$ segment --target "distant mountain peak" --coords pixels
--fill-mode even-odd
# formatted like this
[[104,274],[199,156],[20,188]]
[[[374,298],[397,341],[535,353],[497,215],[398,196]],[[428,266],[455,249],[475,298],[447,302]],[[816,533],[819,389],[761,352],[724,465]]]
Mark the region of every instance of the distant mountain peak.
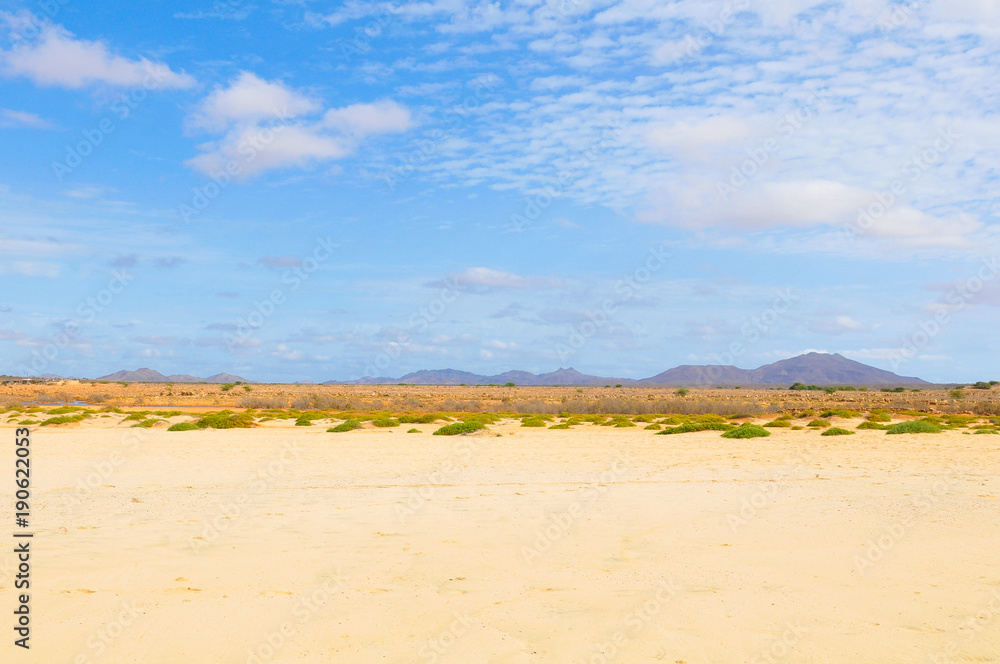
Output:
[[120,382],[176,383],[231,383],[240,382],[245,383],[249,381],[233,374],[221,373],[205,378],[182,374],[166,376],[159,372],[149,368],[141,368],[134,371],[123,370],[98,378],[98,380],[104,380]]
[[[410,373],[399,379],[389,378],[365,378],[349,382],[353,384],[387,384],[398,383],[434,385],[481,385],[513,383],[520,385],[549,386],[572,385],[651,385],[674,386],[789,386],[796,382],[819,385],[929,385],[919,378],[901,376],[849,359],[838,353],[811,351],[798,356],[782,360],[750,370],[730,365],[682,365],[648,378],[639,380],[603,377],[584,374],[572,368],[560,368],[552,372],[539,374],[512,370],[498,375],[488,376],[453,369],[437,370],[423,370]],[[337,380],[325,384],[339,384]]]

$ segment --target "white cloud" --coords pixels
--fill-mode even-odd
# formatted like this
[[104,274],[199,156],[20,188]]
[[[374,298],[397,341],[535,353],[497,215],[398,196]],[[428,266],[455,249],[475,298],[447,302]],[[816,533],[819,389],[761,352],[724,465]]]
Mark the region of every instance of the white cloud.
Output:
[[356,104],[341,108],[328,110],[323,117],[323,125],[328,128],[360,138],[377,134],[402,132],[411,128],[413,124],[409,110],[404,106],[391,100],[383,100],[372,104]]
[[13,127],[26,127],[40,129],[47,129],[55,127],[51,122],[33,113],[3,108],[0,108],[0,127],[8,128]]
[[853,332],[866,332],[870,330],[868,326],[846,315],[839,315],[832,318],[816,320],[812,323],[810,327],[813,331],[825,334],[838,335]]
[[484,267],[471,267],[460,273],[451,273],[447,279],[428,282],[426,286],[436,288],[444,287],[483,292],[498,290],[534,290],[552,288],[559,288],[563,285],[560,280],[541,277],[527,277],[511,273]]
[[242,71],[238,77],[226,86],[217,86],[198,106],[188,119],[189,127],[211,131],[224,130],[235,123],[255,123],[268,119],[274,123],[309,114],[320,109],[319,102],[293,90],[280,81],[266,81],[250,72]]
[[320,162],[343,158],[353,153],[363,139],[373,135],[403,132],[412,126],[410,111],[404,106],[391,100],[327,110],[321,118],[312,117],[322,110],[321,102],[291,88],[279,81],[266,81],[249,72],[242,73],[226,86],[217,87],[196,108],[187,120],[188,127],[213,132],[225,132],[224,137],[199,146],[202,153],[186,161],[187,166],[210,175],[229,170],[238,179],[248,178],[269,170],[293,167],[306,168]]
[[[45,25],[32,40],[16,40],[10,50],[0,51],[0,69],[6,76],[25,76],[40,86],[76,89],[102,84],[120,87],[143,85],[149,89],[184,89],[196,86],[195,79],[187,74],[175,72],[165,65],[142,58],[135,60],[113,54],[104,42],[78,39],[59,25]],[[12,29],[19,23],[11,14],[1,13],[0,18]]]

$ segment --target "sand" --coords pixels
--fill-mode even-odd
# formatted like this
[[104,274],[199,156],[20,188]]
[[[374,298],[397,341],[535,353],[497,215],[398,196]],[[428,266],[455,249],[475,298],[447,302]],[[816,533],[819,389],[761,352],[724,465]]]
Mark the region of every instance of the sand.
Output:
[[[778,430],[768,439],[725,440],[716,432],[654,437],[650,431],[586,426],[564,431],[520,428],[510,422],[473,436],[439,437],[396,429],[337,433],[276,422],[251,430],[173,432],[130,429],[106,420],[33,430],[34,483],[30,652],[14,647],[10,627],[0,661],[45,663],[136,662],[460,662],[464,663],[591,662],[1000,662],[1000,436],[960,434],[887,436],[879,431],[823,438],[817,432]],[[12,546],[0,558],[0,596],[9,622],[14,605]],[[12,520],[12,470],[5,474],[3,518]]]

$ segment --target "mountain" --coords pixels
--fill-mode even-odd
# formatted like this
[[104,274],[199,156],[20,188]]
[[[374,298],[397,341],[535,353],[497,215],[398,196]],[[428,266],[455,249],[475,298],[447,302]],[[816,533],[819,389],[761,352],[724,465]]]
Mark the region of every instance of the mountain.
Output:
[[796,382],[818,385],[931,385],[919,378],[902,376],[848,359],[839,354],[830,354],[814,352],[762,366],[753,370],[745,370],[732,366],[710,365],[688,365],[669,370],[639,383],[679,386],[751,386],[755,385],[766,386],[790,385]]
[[683,386],[705,387],[722,386],[789,386],[796,382],[818,385],[873,385],[878,386],[931,385],[919,378],[902,376],[848,359],[840,355],[813,352],[749,370],[727,365],[683,365],[642,380],[601,377],[583,374],[571,368],[537,375],[522,371],[510,371],[494,376],[485,376],[453,369],[416,371],[399,378],[364,378],[348,382],[330,381],[323,384],[391,384],[402,383],[420,385],[503,385],[508,382],[528,386],[593,385],[621,384],[626,385]]
[[754,376],[754,384],[780,384],[797,382],[820,385],[931,385],[919,378],[902,376],[848,359],[839,354],[808,353],[797,357],[779,361],[759,368],[751,372]]
[[540,386],[576,385],[636,382],[625,379],[617,379],[586,375],[571,368],[567,369],[561,368],[555,371],[538,375],[523,371],[509,371],[491,377],[453,369],[435,370],[423,370],[407,374],[399,378],[382,377],[374,378],[370,377],[349,381],[328,381],[322,384],[330,385],[341,384],[395,384],[402,383],[416,385],[503,385],[510,381],[517,385]]
[[201,378],[189,375],[174,375],[166,376],[157,371],[147,368],[141,368],[135,371],[122,370],[99,378],[98,380],[104,380],[122,382],[174,383],[233,383],[240,382],[245,383],[250,382],[240,377],[226,373],[221,373],[205,378]]

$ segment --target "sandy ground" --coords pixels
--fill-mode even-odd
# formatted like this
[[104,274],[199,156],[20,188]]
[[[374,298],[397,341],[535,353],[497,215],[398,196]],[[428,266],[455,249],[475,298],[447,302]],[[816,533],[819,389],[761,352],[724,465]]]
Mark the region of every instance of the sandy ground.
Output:
[[[338,434],[281,423],[250,430],[171,432],[115,427],[105,421],[33,430],[32,649],[15,649],[9,626],[0,661],[45,663],[288,662],[594,663],[601,662],[1000,662],[1000,436],[946,434],[914,436],[865,431],[849,437],[821,437],[818,432],[776,430],[771,438],[728,441],[715,432],[656,437],[649,431],[592,426],[553,432],[502,424],[475,436],[437,437],[396,429]],[[9,622],[14,605],[12,547],[5,546],[0,562],[1,607]],[[1,517],[12,523],[13,470],[4,473]]]

